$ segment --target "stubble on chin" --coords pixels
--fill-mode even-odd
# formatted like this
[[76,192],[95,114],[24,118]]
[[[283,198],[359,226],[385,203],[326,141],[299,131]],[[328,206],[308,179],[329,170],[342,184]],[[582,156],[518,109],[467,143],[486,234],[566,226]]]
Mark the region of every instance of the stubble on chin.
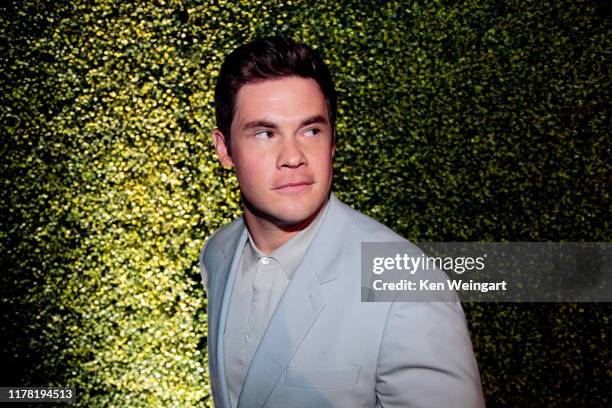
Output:
[[329,191],[328,193],[319,205],[310,212],[310,214],[305,217],[297,217],[297,219],[290,219],[293,218],[289,215],[281,217],[259,209],[241,194],[243,205],[243,210],[247,219],[252,219],[261,224],[269,224],[270,229],[275,227],[286,232],[293,232],[301,230],[305,228],[313,221],[324,206],[329,196]]

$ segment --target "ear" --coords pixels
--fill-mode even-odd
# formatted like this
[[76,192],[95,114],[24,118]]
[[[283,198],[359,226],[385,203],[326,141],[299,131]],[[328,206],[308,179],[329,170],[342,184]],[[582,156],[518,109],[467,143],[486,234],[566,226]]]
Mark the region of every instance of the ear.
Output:
[[228,151],[228,147],[226,143],[226,138],[218,128],[215,128],[212,133],[212,138],[218,158],[222,165],[226,167],[232,167],[234,164],[232,159]]

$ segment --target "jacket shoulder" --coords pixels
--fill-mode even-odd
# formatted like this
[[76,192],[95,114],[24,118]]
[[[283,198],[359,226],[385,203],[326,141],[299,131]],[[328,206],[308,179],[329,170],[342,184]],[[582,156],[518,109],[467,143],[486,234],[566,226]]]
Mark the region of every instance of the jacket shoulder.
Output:
[[365,243],[399,243],[403,244],[403,248],[410,253],[419,254],[423,252],[419,247],[380,222],[354,209],[338,200],[339,213],[345,218],[345,223],[350,229],[350,233],[345,235],[350,237],[350,239],[354,245]]
[[243,218],[241,217],[221,227],[214,232],[209,239],[205,242],[204,249],[205,251],[209,246],[212,249],[218,247],[228,240],[241,230],[241,228],[244,224]]
[[388,227],[376,220],[364,214],[341,202],[339,202],[341,212],[346,216],[350,226],[356,235],[355,238],[359,238],[364,242],[408,242],[407,240]]
[[241,217],[223,226],[215,231],[206,241],[200,253],[199,259],[200,269],[203,284],[206,286],[208,279],[208,275],[207,270],[211,270],[222,262],[226,257],[225,253],[227,242],[231,242],[233,237],[239,234],[244,224],[243,218]]

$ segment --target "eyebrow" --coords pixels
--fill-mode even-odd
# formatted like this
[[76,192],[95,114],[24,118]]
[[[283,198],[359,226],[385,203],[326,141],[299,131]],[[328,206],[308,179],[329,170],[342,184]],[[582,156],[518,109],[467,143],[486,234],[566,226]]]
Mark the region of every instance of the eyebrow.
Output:
[[328,124],[328,119],[321,115],[317,115],[309,117],[301,122],[300,127],[309,126],[307,125],[316,124]]
[[[276,130],[278,129],[278,125],[272,122],[264,120],[253,120],[255,121],[247,122],[243,127],[244,131],[245,130],[256,128],[268,128]],[[316,115],[305,119],[300,123],[299,127],[302,127],[314,124],[328,124],[328,119],[321,115]]]

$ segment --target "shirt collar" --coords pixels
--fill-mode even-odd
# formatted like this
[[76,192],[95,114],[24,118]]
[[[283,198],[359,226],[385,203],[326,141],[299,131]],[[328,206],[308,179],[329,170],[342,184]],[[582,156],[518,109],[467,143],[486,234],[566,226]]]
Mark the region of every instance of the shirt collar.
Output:
[[286,274],[288,279],[291,279],[307,250],[317,232],[328,209],[330,201],[328,197],[324,207],[308,226],[278,248],[269,255],[266,255],[258,249],[253,240],[250,233],[247,228],[248,238],[248,250],[251,254],[257,261],[263,257],[271,258],[277,261]]

